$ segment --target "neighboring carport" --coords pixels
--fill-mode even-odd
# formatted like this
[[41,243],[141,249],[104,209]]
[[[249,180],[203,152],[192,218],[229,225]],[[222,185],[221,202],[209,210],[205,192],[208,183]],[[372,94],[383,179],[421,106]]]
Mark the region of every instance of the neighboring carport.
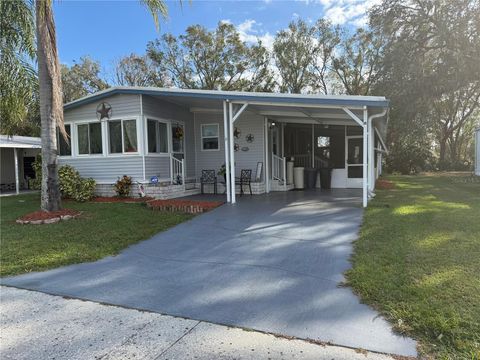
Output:
[[[20,157],[24,157],[21,151],[27,152],[38,153],[41,148],[41,139],[36,137],[14,136],[0,135],[1,168],[1,176],[2,190],[9,190],[10,178],[14,178],[14,186],[16,194],[19,194],[21,185],[20,182],[20,175],[23,169],[23,164],[20,164]],[[2,189],[5,185],[6,189]],[[13,177],[10,175],[13,173]]]
[[342,286],[343,272],[350,268],[349,258],[352,252],[352,242],[357,238],[362,216],[360,189],[334,189],[330,191],[279,192],[256,196],[239,198],[236,206],[223,206],[155,236],[151,239],[130,247],[119,255],[95,262],[70,266],[39,273],[32,273],[0,280],[4,284],[59,295],[79,298],[234,326],[363,349],[409,356],[416,356],[415,341],[393,333],[389,324],[375,311],[360,302],[350,289]]

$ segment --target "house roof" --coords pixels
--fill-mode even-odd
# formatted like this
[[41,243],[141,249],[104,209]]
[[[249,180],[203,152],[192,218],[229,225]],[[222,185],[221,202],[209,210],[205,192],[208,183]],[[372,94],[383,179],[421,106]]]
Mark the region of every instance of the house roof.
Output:
[[296,94],[253,92],[228,91],[216,90],[202,90],[171,88],[141,87],[111,87],[111,88],[89,95],[71,102],[64,105],[64,110],[73,108],[96,101],[117,94],[141,94],[155,96],[159,96],[181,98],[218,100],[221,101],[225,100],[241,102],[258,103],[285,104],[310,105],[324,105],[352,107],[361,107],[366,106],[376,108],[388,108],[390,102],[385,97],[379,96],[336,95],[306,94]]
[[16,136],[0,135],[0,148],[25,148],[23,149],[32,148],[41,148],[41,138],[37,137]]

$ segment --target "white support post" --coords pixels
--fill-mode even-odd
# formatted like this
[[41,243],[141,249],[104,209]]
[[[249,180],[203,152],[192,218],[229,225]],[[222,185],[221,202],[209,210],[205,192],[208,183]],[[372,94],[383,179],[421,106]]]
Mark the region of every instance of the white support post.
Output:
[[372,125],[372,120],[370,117],[367,122],[367,124],[368,130],[367,128],[368,136],[368,178],[369,192],[369,196],[373,195],[373,191],[375,186],[374,161],[374,133]]
[[315,147],[314,144],[314,124],[312,124],[312,135],[311,152],[311,156],[312,168],[315,168],[315,156],[314,152]]
[[287,191],[287,183],[286,166],[286,159],[285,157],[281,158],[283,159],[283,171],[284,187],[284,191]]
[[266,193],[270,193],[270,176],[269,161],[270,155],[269,142],[268,119],[266,116],[264,119],[264,124],[265,128],[264,132],[265,140],[265,170],[265,179]]
[[18,154],[18,149],[16,148],[14,148],[14,154],[15,172],[15,186],[16,194],[19,194],[19,173]]
[[224,128],[224,138],[225,158],[226,174],[225,178],[226,182],[225,184],[226,188],[227,202],[231,202],[231,198],[230,175],[230,170],[229,147],[229,121],[227,105],[227,101],[223,101]]
[[234,150],[234,123],[240,116],[247,107],[249,103],[244,103],[240,108],[234,115],[233,110],[233,105],[230,101],[228,105],[229,109],[229,131],[230,137],[229,135],[230,145],[230,163],[231,171],[230,175],[231,193],[231,202],[232,204],[236,203],[236,196],[235,177],[235,173]]
[[227,175],[230,176],[231,192],[231,202],[232,204],[236,203],[236,196],[235,177],[235,173],[234,150],[234,135],[233,112],[233,106],[231,102],[228,104],[229,112],[228,110],[229,126],[229,141],[230,145],[229,149],[230,153],[230,173]]
[[284,138],[285,140],[285,124],[283,121],[281,124],[281,137],[282,157],[285,157]]
[[368,119],[368,112],[366,107],[364,107],[363,114],[363,179],[362,183],[363,193],[362,199],[363,207],[367,207],[368,201],[368,160],[367,156],[368,142],[368,129],[367,125]]

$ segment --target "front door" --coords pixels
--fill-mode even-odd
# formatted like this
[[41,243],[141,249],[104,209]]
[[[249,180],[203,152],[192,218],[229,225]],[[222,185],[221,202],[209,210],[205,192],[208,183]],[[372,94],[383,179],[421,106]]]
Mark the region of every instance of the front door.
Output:
[[347,180],[346,184],[347,188],[361,188],[363,183],[363,136],[346,136],[346,158]]

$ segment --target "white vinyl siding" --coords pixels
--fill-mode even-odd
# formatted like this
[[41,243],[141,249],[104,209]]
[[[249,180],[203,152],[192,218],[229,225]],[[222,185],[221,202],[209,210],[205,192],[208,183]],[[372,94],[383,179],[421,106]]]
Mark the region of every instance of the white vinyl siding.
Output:
[[65,122],[98,120],[96,112],[97,106],[103,102],[107,102],[112,108],[111,118],[125,118],[131,116],[138,116],[141,112],[140,99],[140,95],[118,94],[103,99],[71,109],[67,109],[64,114]]
[[139,155],[133,155],[131,156],[103,157],[88,157],[66,158],[59,158],[59,165],[68,164],[74,167],[79,172],[82,177],[92,177],[100,184],[105,183],[114,184],[118,178],[124,175],[131,176],[134,181],[143,181],[143,174],[142,157]]
[[[238,144],[239,150],[235,152],[235,164],[236,176],[239,176],[241,169],[252,169],[252,179],[256,176],[257,162],[263,162],[263,172],[265,171],[264,146],[264,117],[245,112],[239,118],[234,125],[241,133],[238,139],[234,139],[235,143]],[[223,140],[219,142],[219,151],[202,151],[201,131],[202,125],[213,124],[218,124],[220,134],[224,134],[223,125],[223,113],[195,113],[196,160],[196,177],[200,178],[202,170],[212,169],[218,171],[225,162],[224,143],[222,135],[218,138]],[[251,143],[247,142],[246,136],[252,134],[254,139]]]

